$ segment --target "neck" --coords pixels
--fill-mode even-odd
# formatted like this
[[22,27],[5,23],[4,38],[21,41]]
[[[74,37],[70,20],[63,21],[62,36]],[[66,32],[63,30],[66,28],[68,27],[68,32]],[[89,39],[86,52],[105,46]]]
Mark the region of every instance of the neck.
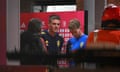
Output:
[[78,38],[79,38],[83,35],[85,34],[83,33],[79,33],[79,35],[75,37]]
[[84,35],[84,33],[80,33],[80,36]]
[[80,32],[80,36],[84,35],[84,34],[81,30]]
[[48,30],[48,31],[51,36],[55,36],[55,32]]

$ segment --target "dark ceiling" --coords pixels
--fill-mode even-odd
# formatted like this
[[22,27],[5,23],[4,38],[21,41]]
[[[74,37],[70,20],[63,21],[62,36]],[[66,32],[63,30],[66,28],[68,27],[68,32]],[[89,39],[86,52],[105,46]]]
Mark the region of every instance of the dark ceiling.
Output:
[[34,2],[36,5],[67,5],[76,4],[76,0],[38,0]]

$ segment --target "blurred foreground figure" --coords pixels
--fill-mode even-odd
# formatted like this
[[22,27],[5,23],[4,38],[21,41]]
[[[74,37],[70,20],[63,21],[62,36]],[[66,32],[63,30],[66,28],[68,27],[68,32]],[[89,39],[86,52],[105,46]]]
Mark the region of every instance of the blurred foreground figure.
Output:
[[88,37],[87,43],[87,47],[90,48],[110,48],[108,49],[113,48],[119,48],[120,42],[120,7],[116,6],[112,4],[110,5],[108,5],[105,9],[102,16],[102,22],[101,29],[95,30],[95,31],[90,33]]
[[29,22],[28,25],[28,29],[24,32],[21,34],[20,39],[20,48],[21,46],[20,51],[21,55],[20,59],[21,65],[41,65],[44,61],[43,56],[45,53],[45,47],[43,41],[44,41],[41,37],[41,33],[42,21],[36,18],[32,18]]

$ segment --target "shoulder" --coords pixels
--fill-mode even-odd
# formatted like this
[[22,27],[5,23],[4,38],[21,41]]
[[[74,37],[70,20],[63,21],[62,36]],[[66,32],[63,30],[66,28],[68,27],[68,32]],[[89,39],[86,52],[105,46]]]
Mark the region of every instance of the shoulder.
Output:
[[56,36],[59,38],[63,38],[63,36],[61,34],[57,33],[56,32]]
[[63,38],[63,36],[59,34],[58,33],[58,37]]
[[68,42],[74,42],[76,40],[75,37],[73,37],[69,39]]
[[112,33],[112,34],[120,36],[120,30],[115,30],[110,32]]
[[40,33],[43,35],[47,34],[47,30],[45,30]]
[[88,35],[84,34],[82,37],[82,38],[87,39],[88,37]]
[[24,35],[29,32],[25,31],[20,34],[22,35]]
[[94,35],[94,32],[90,32],[88,35],[88,39],[93,39]]
[[21,33],[21,37],[31,36],[33,34],[31,32],[27,31]]
[[49,37],[49,35],[47,31],[48,30],[45,30],[41,32],[41,37],[44,37],[42,38],[46,37],[45,38],[48,37]]

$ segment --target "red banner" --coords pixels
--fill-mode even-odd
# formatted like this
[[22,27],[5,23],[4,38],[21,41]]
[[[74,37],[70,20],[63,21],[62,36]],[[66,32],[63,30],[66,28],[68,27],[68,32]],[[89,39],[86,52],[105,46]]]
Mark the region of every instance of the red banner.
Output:
[[68,25],[68,23],[71,19],[76,18],[79,20],[80,20],[81,25],[81,29],[84,33],[84,20],[85,22],[84,17],[84,11],[74,11],[70,12],[48,12],[34,13],[21,13],[20,18],[20,30],[22,31],[26,30],[28,25],[28,21],[32,18],[38,18],[42,20],[43,24],[43,28],[41,29],[47,29],[48,25],[48,19],[49,15],[54,14],[56,14],[60,16],[61,18],[61,25],[59,31],[59,32],[64,38],[65,42],[72,36],[69,32]]

